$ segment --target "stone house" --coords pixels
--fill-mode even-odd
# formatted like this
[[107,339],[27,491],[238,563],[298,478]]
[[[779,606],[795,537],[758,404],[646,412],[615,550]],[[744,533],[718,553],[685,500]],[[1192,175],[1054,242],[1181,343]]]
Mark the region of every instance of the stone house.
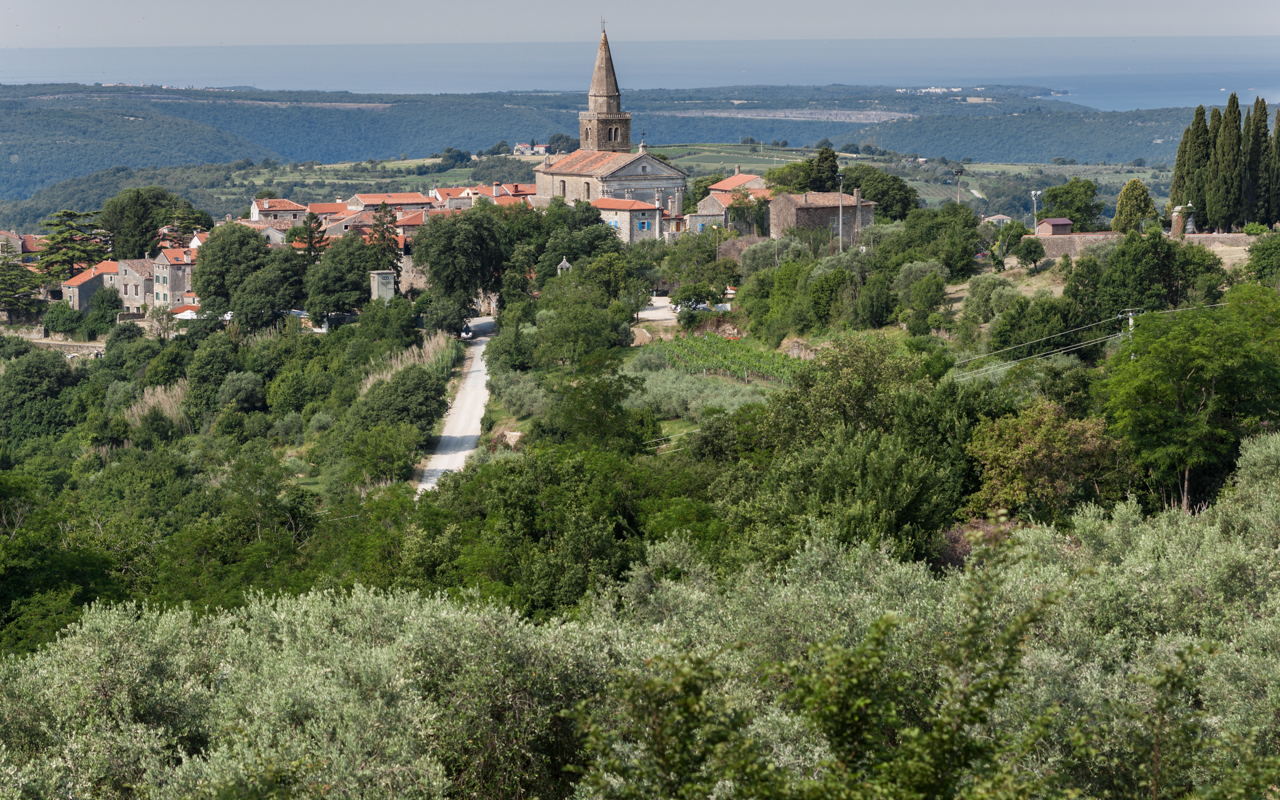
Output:
[[731,194],[739,189],[751,190],[762,189],[768,189],[763,177],[750,174],[742,173],[740,166],[735,166],[735,174],[710,186],[708,191],[713,194]]
[[1066,218],[1047,218],[1037,222],[1035,234],[1037,237],[1042,236],[1051,236],[1066,235],[1071,233],[1073,224],[1071,220]]
[[[739,185],[731,191],[713,191],[700,201],[691,224],[697,225],[696,230],[702,231],[708,226],[719,226],[727,229],[732,228],[745,235],[750,235],[756,232],[752,220],[744,219],[735,220],[731,211],[731,205],[740,199],[753,202],[763,199],[767,201],[770,197],[771,192],[769,188]],[[743,176],[751,179],[757,176]]]
[[70,303],[71,309],[82,312],[86,311],[91,307],[93,296],[102,288],[115,288],[119,291],[118,274],[118,262],[108,260],[100,263],[61,284],[62,297]]
[[772,199],[769,206],[769,218],[770,236],[776,239],[785,237],[791,228],[809,229],[829,227],[834,235],[841,226],[840,214],[843,208],[843,233],[846,240],[852,240],[860,229],[874,225],[874,202],[861,199],[860,191],[855,189],[853,195],[830,192],[809,192],[801,194],[780,194]]
[[153,261],[153,271],[154,303],[171,307],[182,304],[183,294],[193,290],[192,277],[196,262],[197,250],[188,249],[166,249],[161,251]]
[[277,246],[285,244],[288,230],[296,224],[290,220],[269,220],[255,221],[242,219],[233,221],[232,223],[246,226],[258,231],[266,240],[269,246]]
[[289,200],[277,199],[255,199],[251,207],[249,219],[254,222],[273,221],[284,221],[297,222],[303,219],[308,211],[307,207]]
[[421,210],[433,207],[434,203],[430,198],[418,192],[404,192],[400,193],[382,193],[360,194],[355,195],[347,201],[347,209],[351,211],[375,210],[384,203],[394,210],[408,211]]
[[147,259],[119,260],[119,286],[125,312],[140,312],[143,305],[150,306],[154,305],[153,286],[153,262]]

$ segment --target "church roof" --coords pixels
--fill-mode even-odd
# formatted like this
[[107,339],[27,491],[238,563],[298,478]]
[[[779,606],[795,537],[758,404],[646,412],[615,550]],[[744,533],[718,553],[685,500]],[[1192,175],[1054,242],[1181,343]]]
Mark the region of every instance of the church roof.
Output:
[[547,164],[538,165],[534,171],[549,175],[566,175],[586,177],[605,178],[633,163],[643,159],[654,165],[654,174],[649,177],[669,177],[688,174],[678,167],[662,161],[644,152],[635,153],[591,150],[580,149]]
[[607,35],[602,32],[596,63],[589,92],[589,96],[616,96],[620,94],[611,56]]
[[644,156],[638,153],[586,150],[578,150],[546,166],[538,166],[538,170],[548,174],[562,174],[595,177],[603,177]]

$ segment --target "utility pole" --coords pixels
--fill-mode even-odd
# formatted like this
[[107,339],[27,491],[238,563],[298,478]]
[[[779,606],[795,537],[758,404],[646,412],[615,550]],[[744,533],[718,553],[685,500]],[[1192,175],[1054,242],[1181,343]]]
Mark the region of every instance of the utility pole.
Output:
[[[1135,314],[1139,313],[1140,309],[1129,308],[1122,311],[1117,315],[1118,319],[1124,319],[1127,315],[1128,323],[1128,337],[1131,342],[1135,325]],[[1131,352],[1130,360],[1136,360],[1136,355]]]

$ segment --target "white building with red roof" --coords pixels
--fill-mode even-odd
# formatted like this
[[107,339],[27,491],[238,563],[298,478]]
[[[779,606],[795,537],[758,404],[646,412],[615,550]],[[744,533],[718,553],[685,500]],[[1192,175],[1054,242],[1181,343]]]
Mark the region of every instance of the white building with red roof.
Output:
[[614,229],[621,241],[627,244],[646,239],[659,239],[663,231],[663,209],[651,203],[635,200],[608,198],[598,198],[590,204],[599,210],[604,224]]

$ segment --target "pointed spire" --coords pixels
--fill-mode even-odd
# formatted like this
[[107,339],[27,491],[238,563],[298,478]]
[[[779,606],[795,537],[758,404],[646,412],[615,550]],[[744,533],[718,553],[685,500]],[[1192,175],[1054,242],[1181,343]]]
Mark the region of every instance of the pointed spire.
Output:
[[618,113],[620,109],[620,94],[613,65],[607,34],[602,32],[595,68],[589,92],[589,110],[598,113]]

